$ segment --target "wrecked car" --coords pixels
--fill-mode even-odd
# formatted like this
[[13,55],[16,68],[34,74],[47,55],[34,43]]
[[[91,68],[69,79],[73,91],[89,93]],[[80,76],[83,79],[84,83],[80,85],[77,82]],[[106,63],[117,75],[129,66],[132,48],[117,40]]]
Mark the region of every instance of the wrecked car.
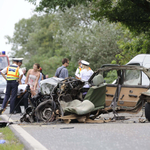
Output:
[[[115,117],[117,113],[121,112],[138,113],[146,102],[145,109],[145,113],[146,117],[150,122],[150,94],[149,85],[142,85],[142,76],[143,74],[149,78],[150,78],[150,70],[147,68],[139,66],[129,65],[119,66],[121,65],[106,65],[94,72],[93,74],[86,84],[88,83],[91,86],[87,89],[83,88],[85,82],[71,77],[66,79],[62,79],[54,77],[41,81],[41,89],[39,93],[35,96],[29,99],[30,103],[30,107],[26,109],[26,112],[20,120],[29,122],[40,121],[44,121],[51,122],[55,120],[61,119],[68,122],[75,119],[81,122],[89,122],[94,119],[98,116],[106,113],[113,112]],[[82,94],[86,92],[85,96]]]

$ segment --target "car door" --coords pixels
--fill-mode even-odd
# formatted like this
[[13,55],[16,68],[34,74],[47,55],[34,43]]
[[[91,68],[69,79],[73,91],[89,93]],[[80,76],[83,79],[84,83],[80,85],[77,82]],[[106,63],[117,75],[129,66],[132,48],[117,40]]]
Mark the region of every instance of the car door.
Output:
[[105,83],[107,83],[106,88],[105,104],[106,106],[110,106],[111,103],[115,95],[117,88],[117,83],[116,79],[118,78],[117,71],[115,70],[111,70],[103,73]]
[[141,93],[147,91],[149,87],[150,86],[143,86],[142,83],[142,72],[139,70],[124,70],[123,75],[123,84],[121,85],[121,89],[119,97],[117,104],[118,106],[127,107],[132,107],[136,106],[136,105],[138,102],[140,98]]

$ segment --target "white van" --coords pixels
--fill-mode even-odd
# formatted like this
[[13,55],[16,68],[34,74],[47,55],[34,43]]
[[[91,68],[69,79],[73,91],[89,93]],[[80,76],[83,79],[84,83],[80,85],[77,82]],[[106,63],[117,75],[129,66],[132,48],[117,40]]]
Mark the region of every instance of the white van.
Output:
[[[127,65],[135,65],[142,66],[148,68],[150,68],[150,54],[140,54],[136,56],[127,63]],[[142,72],[142,85],[150,85],[150,81],[146,75]]]

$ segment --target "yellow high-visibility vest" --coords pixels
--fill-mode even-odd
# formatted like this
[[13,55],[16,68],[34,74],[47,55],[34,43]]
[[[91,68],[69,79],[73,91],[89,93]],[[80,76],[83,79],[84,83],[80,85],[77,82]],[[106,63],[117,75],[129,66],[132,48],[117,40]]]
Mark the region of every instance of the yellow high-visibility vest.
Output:
[[11,65],[7,67],[7,80],[15,80],[19,79],[19,67],[17,66]]

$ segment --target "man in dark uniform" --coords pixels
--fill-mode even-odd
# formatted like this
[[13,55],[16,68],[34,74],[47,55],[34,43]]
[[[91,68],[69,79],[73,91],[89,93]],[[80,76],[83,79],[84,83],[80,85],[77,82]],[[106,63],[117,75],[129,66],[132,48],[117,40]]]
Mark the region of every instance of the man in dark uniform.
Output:
[[[6,79],[7,83],[5,97],[3,101],[2,106],[0,112],[1,115],[3,111],[4,110],[8,101],[10,97],[11,94],[10,105],[10,114],[13,114],[14,112],[15,106],[15,102],[17,94],[18,88],[19,83],[21,83],[21,79],[23,75],[23,73],[21,69],[19,69],[18,62],[21,61],[22,57],[21,59],[17,58],[13,58],[13,64],[5,68],[1,71],[2,76]],[[4,75],[7,74],[7,77]]]

